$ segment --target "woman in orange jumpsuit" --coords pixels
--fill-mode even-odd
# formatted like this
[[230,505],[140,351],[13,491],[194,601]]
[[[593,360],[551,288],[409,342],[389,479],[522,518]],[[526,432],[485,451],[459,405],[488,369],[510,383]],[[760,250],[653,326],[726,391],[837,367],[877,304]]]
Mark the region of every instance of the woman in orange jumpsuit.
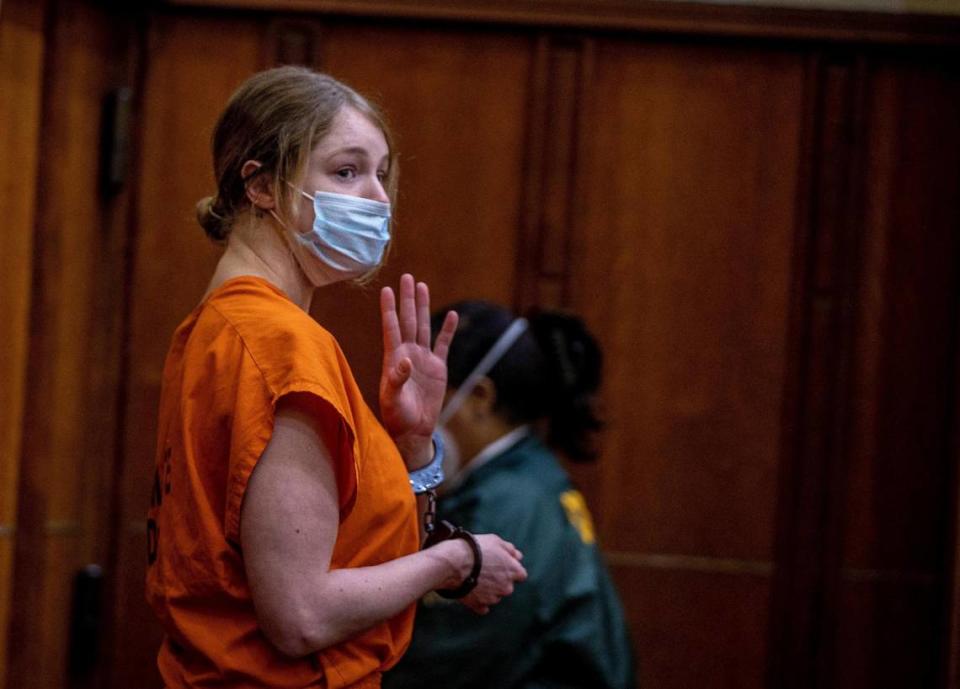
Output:
[[446,354],[456,326],[456,314],[448,315],[431,349],[428,289],[404,274],[397,299],[389,287],[380,293],[384,348],[379,421],[361,397],[347,362],[333,337],[308,315],[315,289],[337,281],[364,278],[379,268],[389,241],[390,201],[397,185],[389,134],[376,108],[343,83],[303,68],[285,67],[256,74],[235,93],[217,124],[212,143],[217,194],[198,204],[198,219],[210,238],[226,245],[204,298],[174,333],[163,372],[156,468],[149,516],[147,597],[167,632],[157,662],[169,689],[204,687],[238,688],[380,687],[380,673],[394,664],[409,644],[416,600],[433,589],[459,589],[464,605],[483,614],[525,577],[518,550],[495,535],[462,535],[421,550],[416,495],[438,483],[442,449],[433,431],[446,388]]

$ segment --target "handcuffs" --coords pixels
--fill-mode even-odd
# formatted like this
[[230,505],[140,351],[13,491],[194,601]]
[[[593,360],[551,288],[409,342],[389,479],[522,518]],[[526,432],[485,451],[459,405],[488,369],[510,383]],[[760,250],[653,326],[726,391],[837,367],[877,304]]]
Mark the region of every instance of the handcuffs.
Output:
[[462,598],[472,591],[477,585],[482,566],[482,553],[476,538],[468,531],[445,520],[436,521],[436,492],[433,488],[426,491],[427,497],[427,507],[424,516],[424,527],[427,534],[421,549],[426,549],[443,541],[458,538],[466,541],[472,550],[474,558],[473,566],[470,573],[456,589],[439,589],[435,592],[443,598],[452,599]]
[[427,506],[424,516],[424,527],[426,534],[422,549],[426,549],[443,541],[459,538],[467,542],[473,552],[474,562],[470,573],[459,586],[453,589],[439,589],[435,592],[442,597],[450,599],[462,598],[472,591],[477,585],[482,566],[482,552],[476,538],[468,531],[445,520],[436,521],[436,488],[444,479],[442,464],[444,449],[442,436],[434,431],[432,438],[434,445],[434,459],[426,466],[409,473],[411,487],[415,494],[427,494]]

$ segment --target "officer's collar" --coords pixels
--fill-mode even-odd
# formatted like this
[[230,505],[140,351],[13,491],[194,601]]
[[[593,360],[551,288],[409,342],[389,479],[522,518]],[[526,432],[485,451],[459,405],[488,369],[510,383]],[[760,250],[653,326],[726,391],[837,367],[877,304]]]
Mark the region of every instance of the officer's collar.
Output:
[[524,424],[513,429],[485,446],[473,459],[468,462],[456,476],[454,482],[445,489],[452,491],[462,484],[472,474],[495,458],[505,453],[530,435],[531,429],[529,424]]

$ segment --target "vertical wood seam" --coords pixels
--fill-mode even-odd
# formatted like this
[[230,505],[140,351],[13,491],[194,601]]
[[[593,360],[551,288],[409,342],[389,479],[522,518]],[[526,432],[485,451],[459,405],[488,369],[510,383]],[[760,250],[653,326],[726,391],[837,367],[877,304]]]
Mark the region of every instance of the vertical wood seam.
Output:
[[539,183],[541,171],[544,165],[544,123],[546,118],[545,97],[549,72],[549,34],[539,34],[532,45],[531,71],[528,86],[528,100],[525,130],[526,147],[523,156],[522,170],[528,172],[522,176],[523,184],[518,222],[518,249],[515,269],[516,273],[515,310],[521,313],[537,303],[539,272],[538,268],[540,213],[542,206],[542,189]]
[[126,472],[125,440],[128,427],[127,401],[130,393],[131,363],[131,337],[136,258],[139,235],[139,203],[143,164],[144,120],[144,97],[150,62],[149,58],[156,28],[156,15],[145,10],[134,20],[129,72],[132,85],[130,128],[130,150],[126,206],[124,220],[118,223],[125,231],[121,261],[123,274],[120,279],[124,295],[117,301],[121,312],[118,321],[118,382],[114,398],[115,435],[113,440],[112,461],[114,480],[110,500],[110,514],[107,521],[111,536],[107,556],[102,614],[104,632],[100,650],[99,686],[115,687],[116,656],[122,646],[118,641],[118,619],[123,611],[117,609],[117,594],[120,584],[121,543],[126,537],[123,524],[124,506],[123,478]]
[[[38,393],[43,396],[46,386],[38,383],[36,373],[24,391],[22,429],[19,463],[18,496],[10,598],[17,603],[11,606],[8,630],[18,630],[3,640],[8,644],[6,685],[12,687],[30,686],[30,679],[38,663],[45,661],[37,655],[42,649],[42,629],[37,628],[40,617],[32,613],[42,608],[43,578],[37,574],[46,570],[46,536],[43,527],[47,520],[46,495],[34,493],[34,479],[43,473],[43,457],[33,456],[32,450],[38,442],[35,426],[39,421],[33,413],[46,406],[37,400]],[[35,372],[43,368],[37,364],[45,359],[44,345],[48,329],[45,325],[49,298],[45,299],[46,257],[49,251],[41,231],[44,221],[43,181],[55,156],[46,156],[47,140],[41,137],[37,142],[37,158],[33,222],[32,274],[30,280],[30,306],[28,320],[30,343],[27,360],[28,371]],[[40,131],[47,131],[51,120],[55,118],[54,105],[55,77],[50,66],[56,64],[59,48],[54,37],[58,12],[45,0],[42,9],[44,43],[40,82]]]
[[855,364],[858,337],[860,333],[857,306],[861,287],[863,230],[866,168],[866,113],[868,92],[866,85],[868,74],[866,58],[862,54],[843,59],[848,73],[846,119],[850,128],[850,151],[844,178],[848,185],[845,205],[840,210],[840,236],[836,237],[839,255],[836,265],[837,333],[837,381],[833,407],[836,411],[832,419],[833,450],[827,465],[827,503],[824,507],[822,577],[819,618],[818,685],[824,687],[834,686],[836,645],[834,636],[842,577],[850,461],[849,429],[854,418],[853,397],[857,369]]
[[[946,416],[947,452],[952,459],[950,463],[948,504],[953,518],[947,528],[945,541],[951,549],[952,553],[945,553],[945,575],[942,596],[944,600],[943,631],[943,659],[940,670],[941,681],[937,683],[949,689],[960,689],[960,289],[960,241],[955,245],[952,320],[950,338],[953,354],[951,365],[953,369],[949,378],[953,383],[953,394],[948,401],[948,412]],[[960,198],[960,188],[957,188],[954,198]]]
[[528,146],[528,177],[523,204],[521,270],[518,281],[522,295],[520,308],[536,305],[560,306],[568,303],[570,294],[569,278],[573,230],[578,212],[576,168],[579,156],[581,110],[579,101],[583,89],[584,41],[581,37],[547,35],[538,41],[534,72],[534,86],[531,90],[530,132],[535,136]]
[[781,469],[777,492],[775,568],[768,625],[768,650],[765,685],[770,689],[787,689],[783,681],[791,664],[790,611],[793,604],[794,572],[794,526],[798,520],[799,498],[795,489],[803,435],[800,429],[804,426],[806,410],[801,403],[801,394],[808,367],[809,334],[806,316],[808,284],[811,269],[815,228],[812,222],[812,209],[815,169],[812,151],[818,136],[817,115],[820,86],[819,78],[821,58],[818,53],[807,56],[805,67],[802,121],[798,146],[800,154],[797,180],[792,279],[787,330],[787,351],[784,358],[787,363],[784,387],[780,445]]
[[[847,466],[844,426],[851,412],[851,401],[856,312],[854,307],[860,269],[857,253],[862,196],[857,180],[863,164],[862,139],[856,124],[862,119],[863,68],[853,55],[843,52],[832,54],[815,53],[808,63],[798,193],[797,246],[795,250],[790,332],[792,371],[785,386],[784,434],[780,444],[784,466],[778,491],[777,568],[771,606],[767,684],[772,687],[830,686],[833,662],[826,636],[832,632],[842,552]],[[842,160],[827,159],[831,140],[842,147]],[[834,179],[827,178],[828,165],[842,165]],[[844,185],[831,196],[830,181]],[[830,96],[839,93],[840,100],[831,104]]]

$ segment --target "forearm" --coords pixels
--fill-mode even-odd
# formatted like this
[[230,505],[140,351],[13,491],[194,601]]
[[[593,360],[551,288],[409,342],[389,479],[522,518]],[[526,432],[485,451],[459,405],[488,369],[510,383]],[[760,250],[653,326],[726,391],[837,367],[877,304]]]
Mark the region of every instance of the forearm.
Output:
[[466,577],[472,564],[472,554],[465,541],[455,540],[442,543],[429,549],[375,566],[332,570],[306,577],[297,576],[273,590],[278,594],[258,615],[265,630],[278,649],[290,656],[300,656],[315,652],[349,638],[397,614],[431,590],[456,586]]

